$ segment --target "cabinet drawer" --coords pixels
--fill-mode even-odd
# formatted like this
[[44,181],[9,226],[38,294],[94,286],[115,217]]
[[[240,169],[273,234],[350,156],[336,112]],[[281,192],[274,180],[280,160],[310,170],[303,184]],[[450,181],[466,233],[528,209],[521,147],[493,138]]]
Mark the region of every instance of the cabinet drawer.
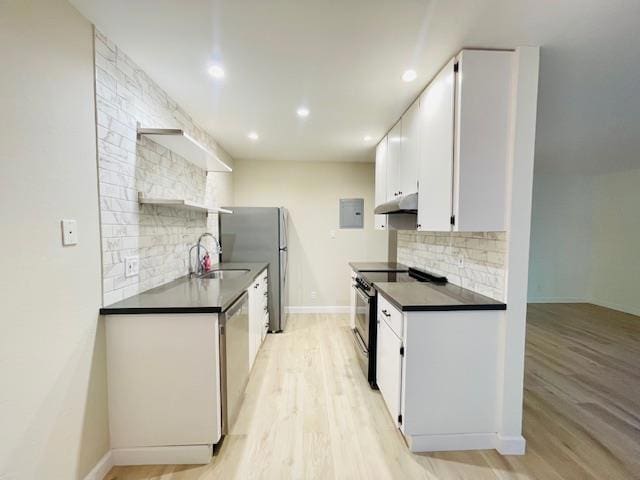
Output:
[[378,319],[386,322],[394,333],[401,339],[403,338],[403,316],[402,312],[398,310],[387,300],[379,294],[377,295],[378,305]]

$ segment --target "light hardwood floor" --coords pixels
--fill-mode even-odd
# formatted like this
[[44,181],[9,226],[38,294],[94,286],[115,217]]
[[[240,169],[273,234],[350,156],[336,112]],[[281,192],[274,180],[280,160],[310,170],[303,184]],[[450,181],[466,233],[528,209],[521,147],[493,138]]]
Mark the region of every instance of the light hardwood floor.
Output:
[[546,304],[529,306],[525,382],[524,434],[528,442],[526,455],[503,457],[493,451],[411,454],[396,430],[379,394],[370,389],[356,363],[345,315],[292,315],[285,334],[269,335],[260,352],[237,424],[209,466],[166,466],[116,467],[104,478],[112,480],[310,479],[580,479],[640,479],[640,318],[585,304]]

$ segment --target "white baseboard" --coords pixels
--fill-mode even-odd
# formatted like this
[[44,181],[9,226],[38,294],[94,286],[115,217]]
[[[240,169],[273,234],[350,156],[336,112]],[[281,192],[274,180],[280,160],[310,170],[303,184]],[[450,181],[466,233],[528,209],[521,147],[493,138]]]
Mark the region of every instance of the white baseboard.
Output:
[[105,454],[93,468],[84,478],[84,480],[103,480],[104,478],[109,472],[114,465],[111,451],[107,451]]
[[196,445],[192,446],[143,447],[137,448],[115,449],[108,451],[82,480],[103,480],[112,468],[119,465],[153,465],[206,464],[210,463],[212,457],[213,449],[212,445]]
[[148,447],[113,449],[111,452],[114,465],[139,465],[194,464],[207,464],[211,461],[212,455],[212,445],[193,445],[189,446],[170,446]]
[[347,314],[350,310],[350,306],[290,306],[286,308],[286,312],[292,314]]
[[425,435],[407,435],[406,437],[409,449],[413,452],[461,451],[464,450],[483,450],[496,448],[497,438],[497,434],[493,433],[474,433],[472,434]]
[[638,316],[640,316],[640,307],[636,306],[624,305],[595,298],[590,302],[598,306],[611,309]]
[[525,451],[526,441],[522,436],[502,436],[496,433],[473,433],[468,434],[428,435],[407,435],[406,438],[410,451],[415,452],[461,451],[472,450],[485,450],[494,449],[503,455],[523,455]]
[[496,450],[502,455],[524,455],[526,448],[526,441],[522,435],[516,436],[503,436],[499,434],[497,436],[497,441]]
[[590,303],[589,300],[583,298],[565,297],[538,297],[534,298],[530,298],[526,301],[529,303]]

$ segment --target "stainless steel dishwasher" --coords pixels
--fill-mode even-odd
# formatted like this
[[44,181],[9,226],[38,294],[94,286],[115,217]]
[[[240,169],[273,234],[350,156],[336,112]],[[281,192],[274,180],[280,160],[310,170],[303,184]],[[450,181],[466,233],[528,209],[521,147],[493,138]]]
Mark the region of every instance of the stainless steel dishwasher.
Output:
[[220,331],[220,350],[222,429],[222,434],[229,434],[240,410],[249,376],[249,332],[248,295],[245,291],[220,317],[219,327]]

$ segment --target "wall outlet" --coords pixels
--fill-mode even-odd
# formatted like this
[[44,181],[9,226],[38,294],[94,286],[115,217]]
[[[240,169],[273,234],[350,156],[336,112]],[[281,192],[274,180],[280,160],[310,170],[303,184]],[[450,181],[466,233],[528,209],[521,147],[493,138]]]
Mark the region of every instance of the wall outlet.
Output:
[[316,291],[312,291],[311,294],[311,299],[314,300],[317,298],[317,293]]
[[458,256],[458,268],[464,268],[464,257],[460,256],[459,258]]
[[330,237],[331,239],[335,239],[336,237],[336,231],[334,230],[330,230]]
[[76,220],[68,219],[63,219],[61,222],[62,236],[63,246],[69,246],[78,244],[78,239],[77,224]]
[[125,277],[130,277],[135,276],[139,274],[139,256],[131,256],[129,257],[125,257]]

